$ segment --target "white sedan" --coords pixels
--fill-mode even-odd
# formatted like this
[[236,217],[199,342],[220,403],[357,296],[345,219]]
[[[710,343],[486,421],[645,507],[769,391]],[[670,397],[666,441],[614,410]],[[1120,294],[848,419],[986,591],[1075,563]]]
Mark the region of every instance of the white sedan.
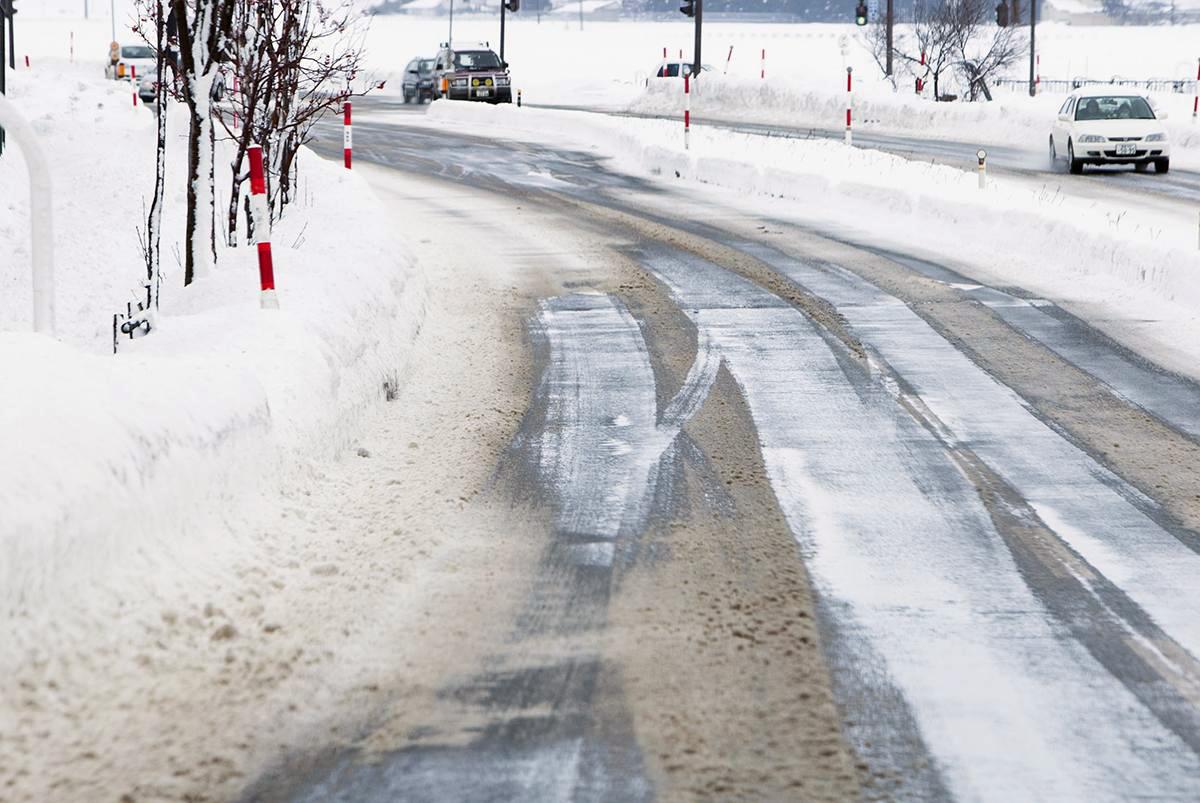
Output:
[[1071,173],[1082,173],[1084,165],[1131,164],[1139,171],[1145,171],[1152,163],[1159,174],[1169,171],[1170,144],[1163,120],[1166,114],[1156,112],[1147,96],[1118,87],[1085,87],[1071,94],[1061,107],[1050,135],[1049,148],[1052,164],[1061,159],[1066,159]]

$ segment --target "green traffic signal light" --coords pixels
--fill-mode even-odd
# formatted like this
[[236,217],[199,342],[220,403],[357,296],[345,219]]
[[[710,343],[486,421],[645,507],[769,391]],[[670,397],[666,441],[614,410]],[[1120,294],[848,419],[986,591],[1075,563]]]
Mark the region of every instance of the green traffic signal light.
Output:
[[868,10],[866,4],[863,2],[859,2],[856,8],[856,13],[855,22],[857,26],[865,26],[868,21]]

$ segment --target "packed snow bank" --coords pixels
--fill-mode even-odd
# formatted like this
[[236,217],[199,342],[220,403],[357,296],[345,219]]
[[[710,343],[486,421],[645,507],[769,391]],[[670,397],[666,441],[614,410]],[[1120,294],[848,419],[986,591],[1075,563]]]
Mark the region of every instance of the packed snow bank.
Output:
[[771,201],[767,214],[799,214],[802,218],[881,246],[892,244],[909,254],[918,249],[954,264],[978,266],[972,273],[1004,283],[1022,286],[1064,301],[1099,305],[1111,319],[1153,318],[1162,341],[1200,354],[1200,331],[1193,311],[1200,303],[1200,256],[1197,252],[1195,211],[1189,204],[1131,204],[1131,197],[1081,182],[1051,182],[1018,178],[992,178],[982,191],[975,174],[828,141],[784,139],[693,127],[690,150],[684,150],[681,124],[559,111],[486,107],[476,104],[437,102],[429,109],[429,124],[466,126],[472,130],[597,150],[615,157],[617,165],[632,172],[723,187]]
[[[996,93],[996,101],[937,103],[913,93],[856,92],[853,102],[854,126],[858,130],[1026,149],[1040,157],[1046,152],[1050,127],[1065,97],[1064,93],[1046,93],[1036,97],[1005,91]],[[839,93],[826,86],[815,87],[802,82],[773,82],[728,78],[716,74],[693,84],[690,110],[697,119],[773,124],[796,128],[839,129],[844,123],[847,100],[844,85]],[[1200,166],[1200,135],[1191,118],[1192,96],[1169,93],[1152,93],[1152,98],[1160,113],[1167,112],[1163,125],[1172,140],[1174,162],[1181,166]],[[629,111],[682,118],[684,103],[681,81],[655,80],[627,107]]]
[[[423,275],[390,226],[364,225],[382,216],[382,207],[361,178],[306,152],[301,159],[299,197],[272,233],[280,310],[260,310],[255,249],[219,247],[218,269],[185,290],[181,265],[185,146],[183,118],[172,118],[163,242],[162,306],[154,332],[111,353],[111,321],[145,278],[138,245],[153,184],[155,125],[150,110],[133,107],[128,83],[103,81],[87,67],[42,64],[35,78],[19,71],[10,77],[10,97],[30,120],[52,156],[59,340],[30,334],[30,259],[25,168],[19,151],[11,146],[0,159],[0,255],[0,356],[7,392],[0,420],[0,611],[15,628],[0,661],[20,660],[27,647],[52,651],[54,637],[72,638],[59,607],[67,602],[75,617],[87,617],[89,595],[135,597],[149,586],[178,584],[192,572],[203,573],[235,552],[257,514],[257,500],[313,460],[347,448],[363,415],[402,379],[408,347],[422,321],[425,295]],[[228,154],[218,146],[218,219],[226,186]]]

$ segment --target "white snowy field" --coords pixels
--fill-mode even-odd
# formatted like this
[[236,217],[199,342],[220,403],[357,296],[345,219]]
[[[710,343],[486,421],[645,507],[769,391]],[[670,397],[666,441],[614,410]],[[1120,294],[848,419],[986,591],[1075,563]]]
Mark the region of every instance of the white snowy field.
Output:
[[[694,115],[838,129],[844,122],[846,67],[854,67],[857,124],[876,130],[1027,147],[1042,152],[1049,123],[1065,95],[1049,89],[1031,100],[1025,92],[998,88],[995,102],[933,104],[929,87],[922,98],[914,94],[912,76],[900,70],[896,89],[882,77],[864,45],[864,30],[850,24],[773,24],[710,22],[705,25],[703,60],[715,68],[692,100]],[[508,16],[505,54],[515,83],[527,102],[674,113],[683,107],[678,82],[646,82],[664,55],[692,59],[692,23],[681,15],[678,21],[579,22],[571,16],[543,15],[540,22],[532,8]],[[1038,26],[1039,75],[1046,78],[1195,80],[1200,50],[1195,45],[1200,26],[1077,26],[1056,22]],[[89,20],[78,19],[79,5],[58,0],[26,0],[28,17],[19,21],[17,52],[35,58],[67,58],[73,31],[76,57],[99,67],[111,36],[107,5]],[[415,56],[432,56],[451,33],[447,17],[386,15],[373,17],[366,39],[367,61],[375,75],[391,80],[393,92],[406,63]],[[1176,142],[1194,146],[1200,139],[1193,131],[1190,94],[1154,93],[1154,101],[1171,115],[1168,126]],[[461,14],[454,17],[453,38],[457,43],[484,42],[499,50],[499,17]],[[127,40],[133,5],[123,0],[116,4],[118,40]],[[1021,61],[1006,76],[1021,80],[1028,77],[1028,61]],[[896,40],[904,41],[909,26],[899,25]]]
[[438,102],[427,115],[427,125],[465,127],[474,132],[590,150],[611,156],[619,169],[668,182],[692,182],[698,193],[712,186],[738,192],[747,211],[764,219],[782,216],[820,225],[871,244],[932,256],[961,267],[964,273],[1002,286],[1019,285],[1064,304],[1116,337],[1180,372],[1200,377],[1194,356],[1200,353],[1200,292],[1196,210],[1189,204],[1129,193],[1106,193],[1103,187],[1012,177],[991,177],[982,191],[974,173],[846,146],[837,141],[782,139],[695,127],[685,151],[681,126],[671,122],[605,117],[578,112]]

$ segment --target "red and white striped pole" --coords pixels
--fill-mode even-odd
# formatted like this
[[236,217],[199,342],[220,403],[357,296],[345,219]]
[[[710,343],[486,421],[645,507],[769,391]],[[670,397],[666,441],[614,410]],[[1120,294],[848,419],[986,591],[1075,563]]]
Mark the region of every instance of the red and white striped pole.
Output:
[[260,145],[251,145],[247,151],[250,167],[251,200],[252,216],[260,273],[260,283],[261,289],[260,304],[262,309],[279,309],[277,296],[276,298],[270,237],[270,220],[267,202],[264,167],[262,149]]
[[130,73],[132,89],[132,96],[133,106],[137,108],[138,102],[138,89],[136,71],[136,66],[131,64],[130,67]]
[[1196,121],[1198,112],[1200,112],[1200,60],[1198,60],[1197,83],[1195,93],[1193,109],[1193,122]]
[[1035,86],[1040,85],[1040,53],[1035,56],[1035,63],[1036,67],[1035,74]]
[[74,35],[73,30],[70,34],[70,50],[69,48],[70,56],[70,63],[74,64]]
[[765,80],[765,48],[761,49],[760,72],[760,80]]
[[852,119],[852,67],[846,67],[847,77],[847,97],[846,114],[845,143],[848,147],[852,145],[852,133],[851,129]]
[[31,69],[30,59],[27,53],[24,57],[24,61],[26,69]]
[[725,67],[723,74],[727,75],[732,56],[734,46],[732,44],[729,48],[729,50]]
[[346,169],[351,169],[352,161],[352,136],[351,113],[351,102],[347,100],[344,103],[343,109],[344,115],[344,165]]
[[679,57],[682,61],[683,55],[683,51],[681,47],[679,50]]
[[684,138],[685,150],[690,149],[690,76],[685,74],[684,79],[685,108],[684,111]]
[[239,111],[241,100],[240,95],[239,78],[236,72],[233,78],[233,126],[235,130],[240,130],[240,115]]
[[665,45],[663,48],[663,60],[665,61],[668,57],[668,49]]
[[[924,87],[923,77],[917,76],[915,84],[917,94],[922,94]],[[920,54],[920,66],[924,69],[926,62],[926,55],[923,49]]]

